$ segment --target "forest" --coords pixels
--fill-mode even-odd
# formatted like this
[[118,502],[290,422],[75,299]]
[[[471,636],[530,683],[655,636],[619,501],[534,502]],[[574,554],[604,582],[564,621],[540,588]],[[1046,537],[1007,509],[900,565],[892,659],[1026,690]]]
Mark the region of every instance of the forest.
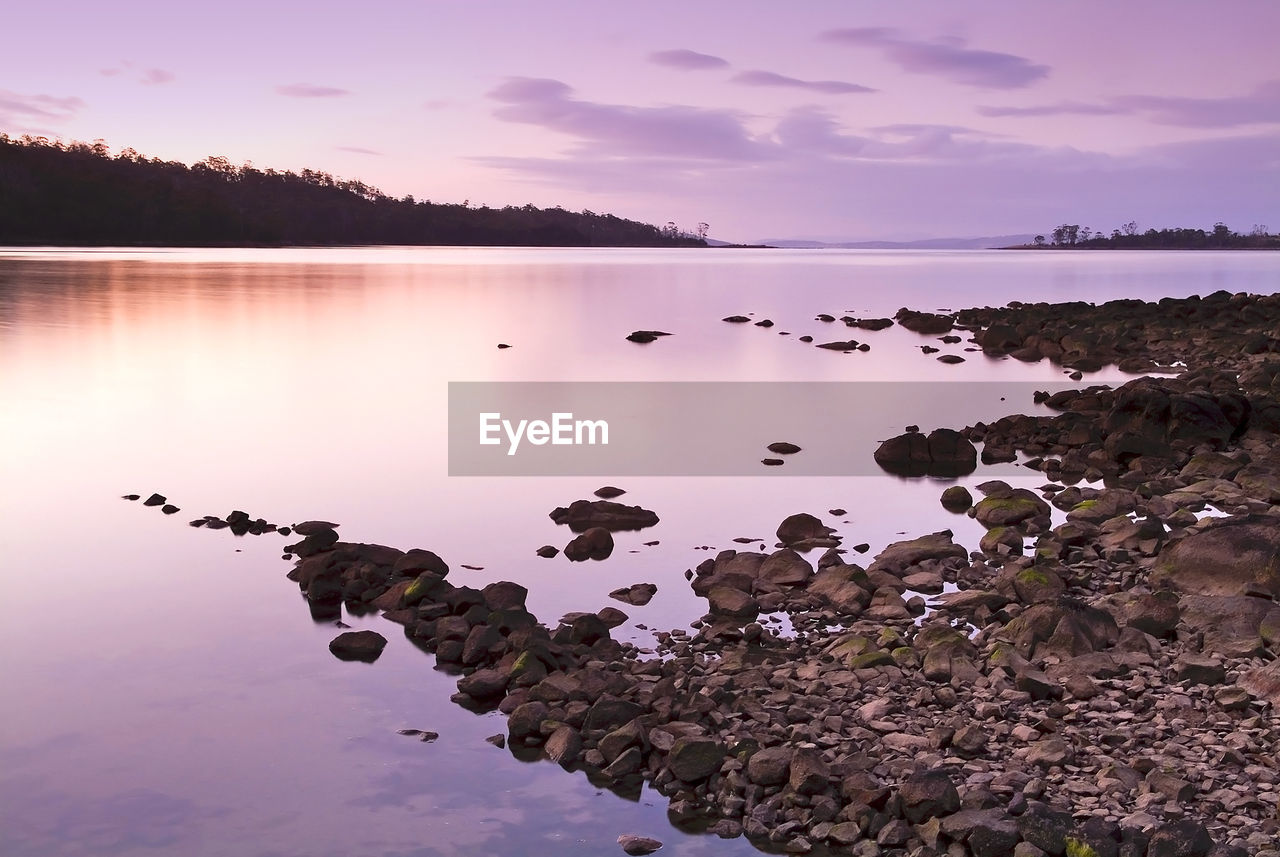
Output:
[[1266,225],[1255,225],[1246,233],[1235,232],[1223,222],[1216,222],[1210,230],[1195,228],[1172,228],[1140,230],[1136,221],[1129,221],[1116,228],[1110,234],[1075,224],[1063,224],[1054,228],[1048,236],[1036,235],[1033,244],[1019,246],[1013,249],[1176,249],[1203,250],[1244,249],[1280,249],[1280,235],[1269,235]]
[[226,158],[211,156],[192,165],[146,157],[129,148],[114,155],[103,141],[62,143],[38,137],[11,138],[0,133],[0,245],[119,246],[321,246],[358,245],[591,246],[674,247],[707,246],[701,236],[678,231],[672,223],[660,228],[607,214],[531,206],[494,208],[392,197],[367,184],[308,169],[296,172],[233,165]]

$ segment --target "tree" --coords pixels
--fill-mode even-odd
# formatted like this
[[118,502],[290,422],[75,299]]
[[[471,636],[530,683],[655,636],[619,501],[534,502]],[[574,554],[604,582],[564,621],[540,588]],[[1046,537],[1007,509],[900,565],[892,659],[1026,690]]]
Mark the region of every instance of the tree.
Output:
[[1046,240],[1044,235],[1035,235],[1034,242],[1035,246],[1042,247],[1046,244]]
[[1121,225],[1121,233],[1126,236],[1134,236],[1138,234],[1138,225],[1136,221],[1130,221]]
[[695,236],[700,240],[705,240],[709,230],[709,225],[705,222],[699,222],[696,227]]

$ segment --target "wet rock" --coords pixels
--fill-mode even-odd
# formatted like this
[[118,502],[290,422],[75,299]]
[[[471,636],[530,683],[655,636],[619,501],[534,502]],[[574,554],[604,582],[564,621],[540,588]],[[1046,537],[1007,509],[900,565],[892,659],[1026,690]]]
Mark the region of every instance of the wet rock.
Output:
[[834,351],[847,352],[858,350],[858,342],[854,340],[838,340],[819,344],[816,347],[821,349]]
[[902,307],[894,317],[898,324],[913,332],[925,335],[935,335],[948,333],[953,329],[955,316],[915,311]]
[[577,500],[567,507],[558,507],[550,513],[551,520],[559,525],[567,525],[574,533],[581,533],[594,527],[602,528],[613,532],[643,529],[657,524],[660,520],[655,513],[637,506],[629,506],[606,500],[589,501],[585,500]]
[[776,534],[779,541],[787,545],[792,545],[808,541],[821,540],[830,537],[834,530],[823,525],[820,519],[808,513],[799,513],[788,516],[778,527]]
[[367,630],[344,632],[330,642],[329,646],[330,652],[343,661],[354,661],[373,662],[379,657],[387,643],[387,639],[375,631]]
[[417,576],[424,572],[432,572],[443,578],[448,575],[449,567],[437,554],[428,550],[415,548],[408,551],[395,562],[392,569],[394,574],[401,576]]
[[607,559],[612,553],[614,548],[614,540],[609,530],[603,527],[592,527],[583,532],[567,544],[564,550],[565,557],[572,562]]
[[166,497],[157,493],[152,493],[143,503],[143,505],[148,507],[164,505],[167,501]]
[[753,620],[759,615],[760,605],[751,595],[741,590],[726,586],[720,586],[711,589],[706,595],[710,610],[713,614],[745,622]]
[[934,430],[927,437],[917,432],[909,432],[883,441],[873,454],[874,460],[884,471],[901,476],[932,476],[940,478],[952,478],[969,474],[976,469],[977,451],[972,442],[954,430],[942,428]]
[[967,511],[973,504],[972,494],[964,486],[954,485],[949,487],[941,494],[940,502],[945,510],[955,513],[961,513]]
[[788,455],[797,453],[801,451],[800,447],[792,443],[786,442],[775,442],[768,445],[767,449],[773,453],[781,455]]
[[509,581],[499,581],[486,585],[481,591],[485,605],[492,611],[523,610],[528,596],[528,591],[526,587]]
[[565,767],[573,765],[581,756],[583,745],[581,737],[577,730],[567,725],[561,725],[549,736],[543,750],[551,760]]
[[657,585],[650,583],[638,583],[630,586],[614,590],[609,593],[610,597],[634,606],[642,606],[647,604],[657,592]]
[[670,336],[671,334],[666,332],[654,330],[637,330],[625,337],[629,341],[642,344],[651,342],[661,337]]
[[542,558],[553,558],[559,554],[559,549],[551,545],[545,545],[537,549],[536,555]]
[[632,834],[623,834],[618,837],[618,843],[627,855],[646,855],[661,849],[664,843],[656,839]]
[[700,782],[718,771],[725,760],[722,746],[712,738],[682,737],[674,742],[668,755],[667,765],[671,772],[677,779],[690,783]]
[[746,323],[750,322],[750,318],[740,315],[732,315],[721,320],[731,323]]
[[626,490],[612,486],[604,486],[593,492],[596,497],[607,500],[611,500],[626,493]]

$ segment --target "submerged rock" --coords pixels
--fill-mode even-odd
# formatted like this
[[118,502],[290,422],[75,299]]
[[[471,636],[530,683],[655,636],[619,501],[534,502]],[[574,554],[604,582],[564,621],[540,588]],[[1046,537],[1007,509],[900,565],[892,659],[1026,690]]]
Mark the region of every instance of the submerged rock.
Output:
[[549,514],[551,518],[557,525],[568,525],[572,531],[580,533],[597,526],[612,531],[640,530],[656,525],[660,520],[655,513],[637,506],[630,506],[605,500],[590,501],[586,500],[577,500],[568,507],[558,507]]

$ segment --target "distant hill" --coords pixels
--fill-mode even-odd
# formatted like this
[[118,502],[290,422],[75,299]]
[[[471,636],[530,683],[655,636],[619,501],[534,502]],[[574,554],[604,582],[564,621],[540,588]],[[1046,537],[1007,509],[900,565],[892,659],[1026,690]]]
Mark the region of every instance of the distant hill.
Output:
[[360,181],[346,181],[310,169],[297,173],[234,166],[224,158],[210,157],[191,166],[142,157],[129,148],[112,157],[105,144],[52,143],[41,138],[12,139],[0,133],[0,245],[115,246],[261,246],[410,245],[706,247],[697,237],[610,215],[523,206],[498,209],[393,198]]
[[822,249],[993,249],[1012,245],[1030,243],[1035,238],[1031,233],[1011,235],[963,238],[941,238],[902,242],[880,241],[842,242],[826,242],[803,239],[766,239],[759,243],[775,247],[799,249],[805,248]]

